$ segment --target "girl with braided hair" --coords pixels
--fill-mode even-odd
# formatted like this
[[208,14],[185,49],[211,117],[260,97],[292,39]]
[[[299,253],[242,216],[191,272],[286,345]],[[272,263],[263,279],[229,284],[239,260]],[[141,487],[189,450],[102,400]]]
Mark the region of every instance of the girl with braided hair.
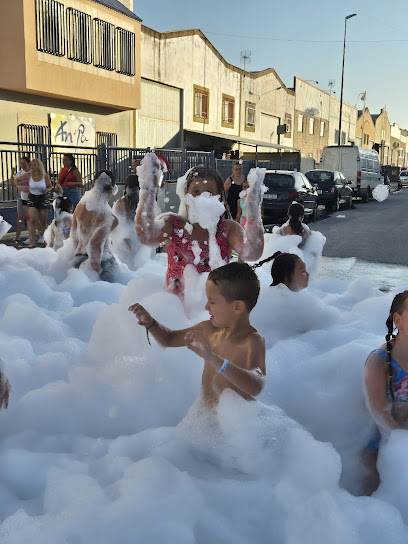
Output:
[[377,434],[370,442],[364,452],[363,457],[365,465],[369,468],[371,473],[366,486],[367,494],[371,494],[378,487],[379,477],[376,467],[379,446],[382,437],[387,438],[393,429],[408,428],[408,290],[396,295],[392,303],[386,323],[387,331],[385,344],[371,352],[366,362],[364,376],[364,391],[367,405],[377,426]]
[[305,212],[304,207],[301,203],[296,202],[292,202],[288,209],[288,221],[278,230],[279,234],[283,236],[288,235],[297,235],[302,237],[302,240],[298,246],[302,250],[308,238],[311,234],[311,230],[307,225],[303,223],[304,219]]
[[296,292],[308,287],[309,276],[304,262],[300,257],[295,254],[278,251],[271,256],[261,261],[253,266],[254,269],[273,260],[273,263],[271,269],[272,282],[271,286],[275,286],[279,284],[284,284],[292,291]]

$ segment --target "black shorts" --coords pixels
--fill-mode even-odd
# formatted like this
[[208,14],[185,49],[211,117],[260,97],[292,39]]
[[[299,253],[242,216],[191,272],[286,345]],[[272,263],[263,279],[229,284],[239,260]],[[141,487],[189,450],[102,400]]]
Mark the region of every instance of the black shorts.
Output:
[[[99,276],[102,281],[106,281],[112,283],[116,282],[115,278],[119,269],[116,259],[113,255],[106,255],[102,260],[100,264],[100,269]],[[75,268],[79,268],[82,263],[88,259],[88,254],[76,254],[74,258],[73,264]]]
[[48,209],[50,205],[49,198],[47,194],[35,195],[29,193],[28,201],[27,202],[27,206],[35,208],[39,210],[48,210]]

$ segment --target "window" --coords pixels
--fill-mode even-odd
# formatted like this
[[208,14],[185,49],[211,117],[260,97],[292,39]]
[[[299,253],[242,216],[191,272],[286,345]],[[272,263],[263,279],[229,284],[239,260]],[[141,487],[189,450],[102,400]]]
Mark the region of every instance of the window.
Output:
[[96,146],[115,147],[117,147],[117,135],[116,133],[104,132],[96,132]]
[[369,134],[364,134],[364,144],[367,145],[369,144]]
[[341,134],[341,145],[345,145],[346,143],[346,133],[342,131]]
[[235,100],[234,98],[224,94],[222,96],[222,125],[234,125],[234,118]]
[[86,64],[91,64],[92,60],[92,37],[91,16],[72,8],[67,8],[67,44],[68,48],[67,55],[69,59]]
[[18,137],[18,143],[38,145],[43,144],[49,144],[50,132],[48,126],[43,125],[21,124],[17,127]]
[[285,114],[285,131],[284,136],[289,138],[291,137],[292,129],[292,115],[290,114]]
[[324,137],[325,131],[325,123],[326,122],[322,121],[320,123],[320,137]]
[[335,133],[334,140],[335,145],[336,145],[340,142],[338,141],[339,139],[339,133],[338,129],[335,129]]
[[315,120],[314,118],[310,118],[309,121],[309,134],[313,135],[314,133],[314,128]]
[[58,56],[65,56],[65,9],[63,4],[54,0],[36,0],[36,30],[37,50]]
[[116,55],[115,38],[115,26],[100,19],[93,19],[93,52],[94,66],[112,71],[115,70],[115,59]]
[[253,131],[255,131],[255,117],[256,107],[254,103],[250,102],[246,102],[245,107],[245,124],[246,130]]
[[303,132],[303,115],[299,114],[298,117],[298,129],[297,127],[298,132]]
[[194,85],[194,121],[200,122],[204,122],[208,123],[209,111],[209,90],[205,88]]
[[118,53],[116,71],[122,74],[131,76],[135,76],[135,34],[121,28],[117,28],[116,31],[117,55]]

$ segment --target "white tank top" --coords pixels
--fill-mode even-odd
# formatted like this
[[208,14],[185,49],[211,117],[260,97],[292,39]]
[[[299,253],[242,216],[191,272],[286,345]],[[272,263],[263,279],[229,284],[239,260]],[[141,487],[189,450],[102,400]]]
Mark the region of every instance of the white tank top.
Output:
[[29,184],[29,192],[34,195],[40,195],[45,194],[42,192],[46,190],[46,183],[44,178],[43,178],[39,181],[38,182],[34,181],[32,177],[30,177]]

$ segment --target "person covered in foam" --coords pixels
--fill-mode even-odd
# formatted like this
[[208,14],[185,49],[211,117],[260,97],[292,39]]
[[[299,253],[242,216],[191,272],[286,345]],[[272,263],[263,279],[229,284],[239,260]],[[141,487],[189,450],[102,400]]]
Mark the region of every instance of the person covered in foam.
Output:
[[157,217],[159,211],[156,202],[156,193],[161,175],[159,159],[152,153],[146,155],[138,169],[140,185],[140,198],[135,219],[136,233],[142,244],[156,246],[164,241],[168,256],[168,264],[165,284],[167,290],[183,297],[184,291],[184,270],[189,265],[193,266],[199,274],[208,272],[229,262],[233,250],[244,260],[257,260],[263,253],[263,228],[260,209],[263,189],[264,169],[254,169],[248,174],[249,187],[247,193],[247,221],[245,229],[235,221],[224,219],[225,207],[224,185],[221,177],[216,170],[203,165],[192,168],[183,177],[178,180],[177,193],[180,199],[179,214],[163,214]]
[[271,256],[254,265],[253,268],[257,268],[273,260],[273,263],[271,269],[272,282],[271,286],[276,286],[280,284],[286,285],[291,291],[297,292],[308,287],[309,279],[309,274],[306,269],[306,263],[296,254],[277,251]]
[[299,248],[303,249],[308,239],[311,234],[311,230],[307,225],[303,223],[305,214],[303,205],[297,202],[292,202],[288,209],[288,221],[275,231],[283,236],[288,235],[297,235],[302,237],[302,241],[298,245]]
[[84,262],[93,270],[98,273],[101,280],[114,282],[117,264],[112,252],[110,234],[118,226],[118,220],[113,214],[108,202],[111,197],[117,194],[118,190],[113,172],[102,170],[96,173],[91,190],[86,192],[74,212],[70,236],[74,246],[74,267],[79,268]]
[[137,316],[139,325],[146,327],[147,335],[151,334],[163,347],[186,347],[204,359],[204,367],[202,377],[202,399],[206,405],[212,407],[218,404],[219,397],[224,390],[229,388],[248,400],[254,399],[261,391],[265,383],[266,370],[265,365],[265,343],[263,338],[250,322],[250,314],[258,299],[260,287],[258,277],[250,266],[242,262],[234,262],[211,271],[206,282],[207,303],[205,307],[210,315],[210,319],[183,330],[171,330],[157,322],[144,307],[137,303],[130,306],[128,310]]
[[136,235],[134,224],[134,220],[139,198],[139,182],[137,174],[130,174],[125,181],[125,189],[124,196],[116,201],[113,206],[112,211],[119,222],[118,227],[112,231],[111,235],[113,252],[116,254],[121,262],[127,265],[130,270],[136,270],[142,266],[150,254],[150,249],[140,243]]
[[[64,241],[69,238],[71,229],[73,214],[73,204],[70,198],[66,196],[57,196],[53,202],[54,212],[54,218],[49,227],[49,241],[47,245],[53,249],[57,250],[63,247]],[[47,240],[48,233],[46,233],[45,237]]]
[[391,305],[390,312],[386,321],[387,333],[385,337],[386,342],[371,352],[366,362],[364,374],[364,392],[367,405],[376,425],[376,431],[363,453],[363,460],[368,470],[365,486],[365,491],[369,496],[377,489],[380,480],[376,465],[380,443],[389,436],[393,429],[408,429],[408,290],[396,295]]

